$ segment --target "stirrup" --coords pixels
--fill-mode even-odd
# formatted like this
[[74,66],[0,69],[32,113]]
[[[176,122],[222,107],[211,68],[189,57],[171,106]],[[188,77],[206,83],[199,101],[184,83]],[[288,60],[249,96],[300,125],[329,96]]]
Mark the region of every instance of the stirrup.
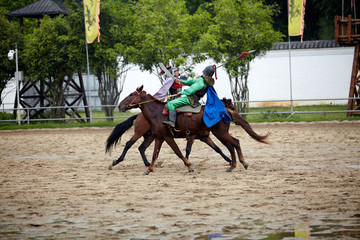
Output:
[[174,137],[176,132],[180,132],[182,130],[178,130],[175,128],[170,127],[172,126],[166,125],[168,128],[173,137]]
[[163,121],[163,124],[169,126],[167,127],[175,128],[175,124],[172,122],[168,120],[169,121]]

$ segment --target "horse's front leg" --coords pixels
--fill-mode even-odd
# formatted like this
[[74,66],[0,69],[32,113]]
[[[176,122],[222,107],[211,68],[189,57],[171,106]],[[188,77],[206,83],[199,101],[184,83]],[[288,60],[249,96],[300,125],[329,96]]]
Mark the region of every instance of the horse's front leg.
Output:
[[153,171],[155,164],[157,158],[158,158],[161,147],[164,140],[162,139],[155,139],[155,144],[153,154],[152,161],[146,172],[143,172],[143,175],[147,175],[151,172]]
[[187,166],[188,168],[188,172],[194,172],[194,170],[192,168],[192,164],[184,157],[174,139],[170,137],[166,137],[165,140],[173,150],[176,154],[178,157],[182,159],[186,167]]

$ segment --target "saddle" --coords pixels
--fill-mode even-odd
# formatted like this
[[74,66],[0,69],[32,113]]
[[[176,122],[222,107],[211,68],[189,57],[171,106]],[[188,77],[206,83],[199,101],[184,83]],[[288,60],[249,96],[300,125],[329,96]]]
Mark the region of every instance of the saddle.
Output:
[[[184,113],[185,116],[192,116],[193,113],[199,113],[201,110],[201,105],[200,105],[196,107],[195,108],[190,105],[185,105],[178,108],[176,108],[176,112],[179,113]],[[162,114],[168,116],[169,114],[169,113],[165,106],[162,113]]]

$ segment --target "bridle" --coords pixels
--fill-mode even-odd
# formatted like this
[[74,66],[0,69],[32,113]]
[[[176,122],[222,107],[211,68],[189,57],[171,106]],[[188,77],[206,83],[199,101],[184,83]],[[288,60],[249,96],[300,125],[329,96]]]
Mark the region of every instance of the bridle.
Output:
[[[136,96],[130,103],[128,106],[132,107],[132,103],[138,98]],[[140,94],[137,90],[136,92],[138,96]],[[134,104],[134,106],[135,106],[135,105]],[[140,106],[140,105],[139,104],[139,106]]]

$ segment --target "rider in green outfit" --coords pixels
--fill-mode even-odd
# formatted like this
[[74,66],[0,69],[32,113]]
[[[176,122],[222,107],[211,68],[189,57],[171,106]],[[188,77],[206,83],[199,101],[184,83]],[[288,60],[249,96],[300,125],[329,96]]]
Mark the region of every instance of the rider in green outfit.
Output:
[[175,128],[176,119],[177,115],[175,109],[182,106],[187,105],[191,105],[194,107],[200,106],[199,100],[206,94],[208,86],[213,86],[215,82],[212,77],[215,71],[214,65],[210,65],[203,70],[203,74],[201,77],[192,79],[184,80],[175,80],[180,84],[184,84],[190,86],[190,87],[180,92],[180,95],[186,95],[168,102],[166,106],[169,112],[169,117],[167,121],[163,121],[163,123],[173,128]]

